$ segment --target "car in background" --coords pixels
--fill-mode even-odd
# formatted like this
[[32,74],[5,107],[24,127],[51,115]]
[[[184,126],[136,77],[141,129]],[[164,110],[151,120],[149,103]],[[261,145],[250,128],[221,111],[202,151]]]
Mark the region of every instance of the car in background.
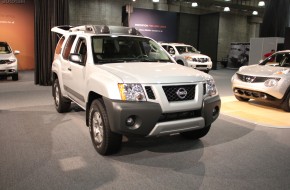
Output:
[[161,45],[175,60],[178,64],[194,68],[203,71],[207,73],[211,70],[212,66],[212,62],[209,56],[201,54],[199,51],[192,46],[180,43],[161,43]]
[[285,111],[290,112],[290,50],[286,50],[284,51],[279,51],[264,60],[261,60],[259,64],[255,65],[245,66],[241,67],[233,76],[231,80],[232,84],[232,89],[235,96],[239,101],[248,101],[251,99],[267,102],[278,105]]
[[16,50],[16,51],[13,52],[12,49],[7,42],[0,42],[0,77],[6,77],[11,76],[14,81],[18,80],[18,63],[17,59],[15,55],[19,54],[20,52]]

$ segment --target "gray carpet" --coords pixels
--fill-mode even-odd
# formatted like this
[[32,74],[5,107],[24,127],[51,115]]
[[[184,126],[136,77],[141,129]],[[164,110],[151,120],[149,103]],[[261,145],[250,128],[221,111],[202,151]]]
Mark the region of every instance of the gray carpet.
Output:
[[[0,80],[0,190],[22,189],[36,190],[43,189],[89,189],[139,189],[143,190],[152,189],[168,190],[179,189],[215,189],[219,190],[232,189],[280,189],[290,189],[290,129],[277,129],[258,126],[222,115],[212,126],[210,133],[205,137],[197,141],[185,140],[178,135],[167,137],[140,139],[123,139],[123,146],[121,151],[114,156],[102,157],[96,153],[90,141],[88,129],[85,125],[85,113],[75,106],[70,113],[59,114],[55,111],[51,94],[51,87],[35,86],[32,72],[21,72],[19,81]],[[223,69],[211,72],[215,79],[221,95],[230,95],[230,79],[234,71]]]

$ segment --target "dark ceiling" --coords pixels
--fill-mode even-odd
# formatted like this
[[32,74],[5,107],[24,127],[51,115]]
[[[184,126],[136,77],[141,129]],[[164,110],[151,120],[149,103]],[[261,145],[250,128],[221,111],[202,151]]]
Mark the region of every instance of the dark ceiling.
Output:
[[[230,12],[248,15],[252,15],[253,10],[254,11],[258,11],[258,16],[262,16],[264,14],[265,6],[260,7],[258,4],[260,0],[228,0],[230,1],[222,0],[167,0],[168,5],[169,4],[179,4],[182,6],[186,6],[190,7],[193,2],[197,2],[199,6],[195,8],[209,11],[210,12],[223,11],[224,7],[228,7],[232,10]],[[264,0],[266,6],[269,0]]]

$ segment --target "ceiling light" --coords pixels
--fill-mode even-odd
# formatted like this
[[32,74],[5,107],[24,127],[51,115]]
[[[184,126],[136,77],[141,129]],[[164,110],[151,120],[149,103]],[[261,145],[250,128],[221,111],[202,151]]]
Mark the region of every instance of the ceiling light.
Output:
[[259,1],[258,6],[265,6],[265,2],[263,1]]
[[192,5],[192,7],[197,7],[198,5],[198,3],[197,2],[193,2]]
[[253,11],[252,14],[254,15],[258,15],[258,12],[257,11]]
[[159,2],[159,0],[153,0],[154,4],[155,3]]
[[227,2],[232,0],[225,0]]
[[227,12],[231,11],[230,10],[230,8],[228,7],[224,7],[224,11]]

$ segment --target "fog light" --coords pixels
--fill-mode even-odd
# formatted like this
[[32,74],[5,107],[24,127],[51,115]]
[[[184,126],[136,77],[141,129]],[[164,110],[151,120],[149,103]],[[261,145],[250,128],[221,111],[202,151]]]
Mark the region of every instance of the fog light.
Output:
[[129,116],[126,120],[126,125],[130,127],[134,125],[135,123],[135,116]]
[[218,115],[219,111],[219,107],[217,106],[213,109],[212,113],[214,118]]

